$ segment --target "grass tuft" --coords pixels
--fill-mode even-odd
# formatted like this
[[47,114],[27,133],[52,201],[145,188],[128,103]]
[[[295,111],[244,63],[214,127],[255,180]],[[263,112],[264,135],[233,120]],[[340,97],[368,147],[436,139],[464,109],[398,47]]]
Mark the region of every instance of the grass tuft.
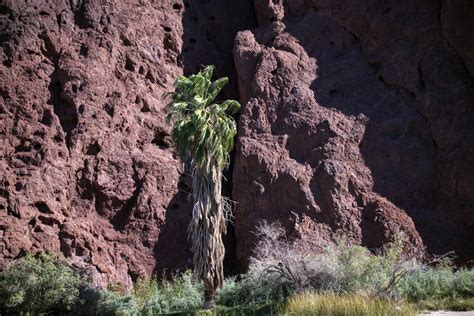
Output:
[[377,298],[371,298],[355,295],[344,295],[344,296],[333,294],[314,294],[308,293],[294,296],[289,298],[287,303],[281,312],[290,315],[312,315],[343,316],[347,315],[354,316],[387,315],[385,316],[400,315],[417,315],[416,309],[410,305],[406,304],[396,303],[385,299]]

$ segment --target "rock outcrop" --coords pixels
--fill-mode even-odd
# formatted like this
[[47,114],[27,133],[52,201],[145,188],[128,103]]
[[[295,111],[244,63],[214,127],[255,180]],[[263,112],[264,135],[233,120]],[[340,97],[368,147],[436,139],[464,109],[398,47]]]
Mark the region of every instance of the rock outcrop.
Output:
[[[232,73],[232,32],[252,26],[252,18],[242,20],[228,19],[229,12],[236,10],[253,13],[249,2],[239,3],[212,1],[201,5],[180,1],[15,1],[2,2],[0,6],[1,57],[0,110],[0,265],[4,265],[28,252],[47,251],[65,254],[74,264],[89,269],[95,282],[102,286],[114,281],[130,288],[133,280],[142,275],[159,274],[190,266],[191,260],[186,230],[191,211],[188,180],[170,142],[170,127],[165,121],[163,93],[172,89],[172,84],[179,74],[196,70],[200,64],[216,64],[219,68],[218,75]],[[237,92],[236,83],[227,93]]]
[[62,254],[91,273],[96,284],[120,283],[127,289],[138,276],[160,274],[191,266],[186,230],[192,208],[188,196],[190,182],[172,148],[169,125],[165,121],[163,92],[171,90],[177,75],[194,73],[200,65],[215,64],[218,77],[229,76],[231,80],[222,97],[242,100],[235,162],[224,187],[236,202],[235,235],[227,237],[229,260],[235,255],[231,246],[236,242],[237,256],[243,267],[255,243],[253,235],[258,218],[282,222],[294,238],[304,238],[318,243],[330,241],[338,229],[369,247],[380,247],[395,231],[404,231],[413,246],[425,246],[433,253],[455,250],[463,259],[472,259],[474,195],[473,79],[474,69],[473,8],[468,0],[382,2],[333,0],[175,1],[9,0],[0,4],[0,266],[4,266],[28,252],[49,251]]
[[[173,7],[174,1],[151,4],[132,5],[125,2],[109,4],[92,1],[57,1],[49,4],[44,1],[13,1],[2,6],[2,44],[1,91],[3,97],[1,107],[1,197],[2,263],[32,251],[45,250],[62,253],[76,264],[90,268],[96,282],[103,285],[111,281],[130,286],[132,278],[152,273],[162,252],[166,261],[173,252],[175,259],[185,262],[188,257],[185,234],[174,234],[182,230],[189,215],[189,206],[184,195],[180,165],[171,148],[168,125],[164,122],[162,93],[171,88],[174,78],[183,71],[180,59],[183,29],[180,23],[183,7]],[[165,229],[174,235],[164,243],[158,238]]]
[[463,261],[474,257],[473,241],[474,179],[474,129],[474,94],[472,72],[472,26],[474,7],[467,2],[443,1],[439,4],[428,1],[379,2],[367,1],[277,1],[255,0],[255,8],[259,27],[251,31],[240,32],[235,39],[234,57],[240,85],[241,100],[245,104],[241,113],[234,172],[233,197],[237,202],[236,220],[237,259],[244,265],[255,243],[254,231],[259,220],[280,221],[293,236],[318,242],[331,240],[335,232],[342,231],[369,248],[379,247],[397,232],[403,231],[414,247],[426,246],[430,253],[439,253],[454,250]]

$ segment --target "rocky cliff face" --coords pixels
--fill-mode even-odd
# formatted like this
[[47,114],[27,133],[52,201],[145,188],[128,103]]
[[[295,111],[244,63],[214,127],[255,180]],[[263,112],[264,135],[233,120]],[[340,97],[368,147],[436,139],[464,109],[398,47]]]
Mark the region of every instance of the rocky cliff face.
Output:
[[259,28],[239,33],[236,38],[234,53],[242,100],[246,104],[241,115],[234,176],[234,198],[238,203],[236,215],[237,256],[244,263],[255,242],[251,233],[258,219],[279,220],[295,235],[315,241],[330,240],[335,231],[341,230],[367,247],[379,247],[398,231],[404,231],[413,246],[426,246],[428,251],[436,253],[454,250],[464,260],[473,259],[474,223],[471,215],[474,210],[474,136],[473,37],[474,6],[467,1],[401,1],[278,1],[256,0],[255,5]]
[[[77,264],[89,267],[98,285],[114,281],[130,286],[132,277],[152,272],[162,251],[170,254],[173,250],[176,259],[184,260],[188,257],[184,235],[178,234],[163,243],[158,240],[160,232],[179,231],[186,221],[189,206],[182,192],[180,164],[170,148],[169,127],[164,123],[162,95],[182,71],[181,49],[183,28],[180,22],[184,6],[173,7],[174,3],[131,5],[124,2],[112,3],[93,1],[14,1],[2,5],[2,47],[1,88],[3,100],[1,107],[2,129],[1,161],[2,255],[3,264],[30,251],[45,250],[60,252]],[[169,256],[164,256],[163,261],[170,260]]]
[[189,180],[172,148],[162,95],[178,75],[195,72],[200,65],[215,64],[219,75],[232,77],[224,97],[240,98],[243,104],[233,174],[229,174],[227,188],[238,204],[235,221],[237,256],[243,266],[254,245],[253,232],[257,219],[278,220],[288,228],[292,236],[320,242],[328,242],[339,228],[366,246],[379,247],[394,231],[404,230],[415,247],[425,244],[432,253],[455,249],[463,258],[472,259],[474,192],[473,130],[474,72],[473,8],[469,1],[408,1],[393,3],[338,1],[167,1],[43,1],[23,0],[0,2],[0,255],[2,266],[28,252],[47,250],[62,254],[89,270],[99,286],[116,281],[128,287],[136,277],[191,265],[185,230],[190,216]]
[[[212,0],[198,6],[193,3],[177,1],[15,1],[3,2],[0,7],[1,20],[0,113],[0,232],[1,239],[0,264],[4,265],[27,252],[45,250],[62,253],[77,265],[88,268],[97,284],[104,285],[110,282],[119,282],[127,287],[140,275],[168,272],[175,268],[189,266],[191,261],[186,231],[191,209],[187,196],[189,191],[188,180],[170,144],[170,128],[165,121],[163,93],[172,89],[172,84],[179,74],[196,70],[200,64],[217,64],[220,75],[233,73],[232,53],[233,35],[237,29],[251,27],[252,18],[241,20],[227,18],[232,9],[253,14],[250,3],[235,4]],[[235,81],[226,93],[237,91]]]

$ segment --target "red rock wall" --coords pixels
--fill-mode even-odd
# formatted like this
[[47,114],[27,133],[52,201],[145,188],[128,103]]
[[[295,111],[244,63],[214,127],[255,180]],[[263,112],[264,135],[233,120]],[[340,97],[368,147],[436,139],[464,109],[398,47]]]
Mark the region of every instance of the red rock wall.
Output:
[[[256,219],[280,220],[295,236],[325,242],[340,228],[368,247],[379,247],[394,230],[405,230],[414,245],[426,244],[433,253],[453,249],[466,258],[472,258],[473,204],[473,75],[472,7],[468,1],[405,1],[401,3],[362,1],[254,1],[171,1],[11,0],[0,3],[0,263],[1,267],[28,252],[47,250],[60,253],[89,270],[99,286],[116,281],[128,287],[136,277],[190,266],[190,255],[185,233],[192,205],[188,202],[189,180],[172,149],[162,96],[178,75],[195,72],[200,65],[216,64],[219,76],[227,75],[232,79],[223,97],[240,97],[243,104],[233,175],[229,173],[226,189],[238,203],[235,222],[237,254],[241,264],[252,251]],[[232,236],[228,236],[228,252],[232,260]]]
[[[2,5],[2,45],[1,88],[2,94],[1,115],[1,194],[2,264],[29,251],[46,250],[62,253],[78,265],[84,265],[90,268],[98,285],[114,281],[130,286],[132,277],[152,272],[163,250],[183,260],[189,256],[182,235],[174,235],[173,246],[159,243],[160,230],[179,231],[188,214],[189,205],[180,191],[180,164],[170,148],[169,127],[164,123],[162,94],[170,88],[176,76],[182,72],[181,50],[183,29],[180,23],[183,7],[173,8],[173,0],[158,4],[134,4],[91,1],[13,1]],[[166,221],[169,216],[177,222]]]
[[[0,90],[0,265],[4,265],[26,253],[45,250],[62,253],[77,265],[88,268],[99,286],[115,281],[129,287],[134,278],[155,272],[161,274],[176,268],[189,267],[191,261],[186,231],[191,209],[187,196],[189,179],[184,174],[170,142],[170,128],[165,121],[163,93],[172,89],[172,84],[178,75],[194,71],[202,64],[217,64],[220,75],[233,72],[232,56],[233,32],[253,22],[252,18],[241,20],[228,18],[229,12],[236,10],[253,13],[249,2],[234,4],[221,1],[211,1],[198,5],[193,1],[47,1],[13,0],[0,3],[1,80]],[[238,90],[234,87],[227,90],[228,94]]]
[[318,242],[331,239],[335,231],[341,230],[367,247],[379,247],[398,231],[404,231],[413,246],[425,245],[431,254],[455,250],[463,261],[474,258],[474,155],[474,93],[473,84],[474,6],[468,1],[295,1],[254,0],[259,27],[250,31],[240,32],[235,39],[234,55],[242,99],[245,104],[241,113],[234,175],[233,196],[238,203],[236,214],[237,259],[244,264],[255,243],[254,232],[257,220],[281,221],[292,235]]

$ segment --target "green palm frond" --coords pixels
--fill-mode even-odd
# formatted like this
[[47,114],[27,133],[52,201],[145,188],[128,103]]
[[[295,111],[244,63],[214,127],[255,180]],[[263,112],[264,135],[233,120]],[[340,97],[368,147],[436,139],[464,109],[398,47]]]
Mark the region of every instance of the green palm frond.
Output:
[[208,104],[212,103],[224,86],[228,83],[228,79],[227,77],[223,77],[211,83],[207,91],[206,96],[206,104]]
[[173,123],[172,138],[180,157],[185,160],[190,156],[198,166],[203,166],[213,159],[222,171],[229,163],[229,154],[233,147],[236,133],[236,124],[231,115],[235,114],[240,108],[240,104],[234,100],[229,100],[219,103],[213,103],[218,94],[228,82],[228,78],[222,78],[211,82],[214,66],[208,66],[196,74],[188,77],[182,76],[175,81],[175,91],[167,94],[172,98],[167,106],[168,110],[167,119]]

